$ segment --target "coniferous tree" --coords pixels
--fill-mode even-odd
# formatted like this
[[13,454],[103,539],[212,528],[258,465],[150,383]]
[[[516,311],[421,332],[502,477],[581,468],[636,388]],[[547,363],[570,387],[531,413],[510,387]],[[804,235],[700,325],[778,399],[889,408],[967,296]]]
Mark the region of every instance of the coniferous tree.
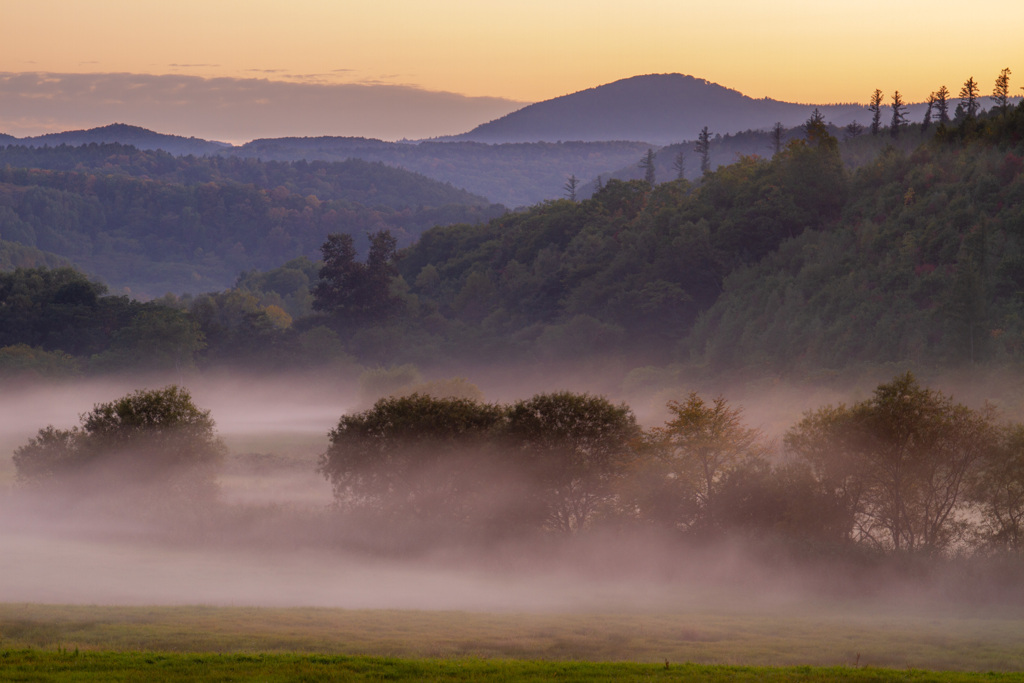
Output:
[[676,172],[677,176],[677,180],[681,180],[685,178],[685,165],[686,157],[684,148],[680,148],[675,157],[673,163],[673,168]]
[[706,175],[710,170],[710,136],[708,126],[702,128],[695,146],[696,153],[700,156],[701,162],[701,173]]
[[578,180],[574,174],[571,174],[563,187],[565,191],[566,196],[570,201],[575,202],[577,199],[577,194]]
[[992,97],[995,101],[1001,113],[1005,115],[1009,109],[1009,77],[1011,73],[1010,68],[1004,68],[996,79]]
[[817,128],[825,126],[825,120],[823,115],[818,108],[815,108],[805,124],[805,131],[809,131],[813,128]]
[[944,125],[949,123],[948,106],[949,93],[948,88],[943,84],[935,94],[935,104],[938,114],[940,125]]
[[784,140],[785,130],[781,122],[776,122],[771,130],[771,142],[775,156],[781,152]]
[[906,123],[906,115],[904,109],[905,105],[898,90],[892,95],[892,108],[893,112],[890,133],[893,138],[898,138],[901,127]]
[[872,113],[871,134],[876,136],[880,130],[881,114],[881,105],[884,95],[880,89],[876,89],[872,95],[867,109]]
[[921,131],[925,133],[930,126],[932,118],[932,111],[936,102],[936,93],[931,92],[926,103],[927,105],[921,127]]
[[963,115],[969,120],[976,118],[980,106],[977,101],[979,96],[979,88],[973,77],[969,77],[962,87],[959,95],[961,102]]
[[641,159],[638,165],[644,172],[644,179],[652,188],[655,184],[656,179],[655,160],[656,155],[650,147]]

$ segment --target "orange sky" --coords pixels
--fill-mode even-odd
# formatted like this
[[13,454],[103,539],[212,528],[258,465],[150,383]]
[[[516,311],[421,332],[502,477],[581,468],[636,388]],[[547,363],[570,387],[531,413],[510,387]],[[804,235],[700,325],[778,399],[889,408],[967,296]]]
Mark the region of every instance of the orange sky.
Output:
[[606,0],[278,0],[4,0],[0,32],[0,72],[181,74],[206,77],[261,78],[299,82],[406,84],[425,89],[530,102],[551,98],[638,74],[676,72],[702,77],[750,95],[805,103],[864,102],[876,87],[887,93],[899,89],[908,101],[920,101],[943,83],[955,93],[965,78],[973,75],[987,94],[1000,68],[1014,68],[1014,91],[1024,80],[1024,3],[1019,0],[869,0],[851,4],[825,0],[719,0],[698,4],[673,0],[647,0],[641,3]]
[[613,0],[292,0],[288,2],[260,0],[4,0],[0,36],[0,71],[23,71],[168,73],[395,82],[467,94],[536,101],[642,73],[679,72],[706,78],[756,97],[815,102],[864,101],[873,88],[902,89],[916,101],[943,82],[952,87],[970,75],[987,85],[1002,68],[1024,62],[1024,3],[1019,0],[978,0],[968,3],[939,0],[896,0],[843,3],[826,0],[719,0],[698,6],[677,0],[649,0],[636,4]]

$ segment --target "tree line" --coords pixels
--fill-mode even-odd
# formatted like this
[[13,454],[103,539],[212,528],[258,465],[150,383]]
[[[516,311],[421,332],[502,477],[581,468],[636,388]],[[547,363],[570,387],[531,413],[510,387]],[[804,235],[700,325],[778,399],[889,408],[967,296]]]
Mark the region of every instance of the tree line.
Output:
[[[975,121],[982,110],[980,86],[971,75],[963,84],[959,92],[959,100],[951,118],[949,108],[952,99],[950,90],[944,85],[929,94],[923,119],[920,125],[921,131],[926,131],[931,126],[934,114],[940,127],[952,125],[962,128],[968,126]],[[991,96],[996,111],[1004,117],[1012,107],[1009,83],[1011,74],[1010,68],[1004,68],[996,78]],[[891,138],[897,138],[909,123],[906,112],[906,103],[897,89],[891,96],[891,122],[888,128]],[[884,92],[877,88],[871,95],[867,108],[872,114],[870,129],[872,135],[877,136],[883,130],[881,109],[885,98]],[[858,128],[847,128],[852,132]]]
[[[506,405],[420,393],[382,398],[367,410],[341,416],[317,469],[331,483],[340,525],[369,525],[383,533],[404,532],[410,538],[491,539],[540,533],[577,534],[593,529],[655,529],[695,543],[728,538],[771,539],[824,553],[865,551],[898,554],[1020,553],[1024,545],[1024,425],[1004,423],[990,407],[972,409],[904,374],[878,386],[870,397],[852,404],[829,405],[806,413],[777,443],[743,422],[742,411],[720,396],[710,400],[695,393],[667,405],[670,417],[661,427],[641,428],[630,408],[599,396],[569,392],[546,393]],[[109,486],[142,481],[161,487],[171,473],[179,496],[195,502],[211,495],[215,463],[224,453],[208,411],[197,409],[184,389],[137,391],[83,415],[81,426],[68,430],[48,426],[15,452],[14,460],[21,483],[42,488],[57,482],[74,484],[102,474]],[[187,477],[188,464],[201,475]]]
[[594,526],[658,528],[692,540],[762,536],[829,550],[865,548],[880,552],[937,554],[1024,550],[1024,426],[1001,423],[990,408],[974,410],[922,385],[908,372],[876,388],[871,397],[851,405],[832,405],[807,413],[777,444],[743,422],[741,411],[720,396],[709,400],[694,393],[667,405],[671,418],[662,426],[642,430],[629,408],[592,395],[567,393],[543,394],[508,405],[488,405],[465,399],[440,399],[419,395],[384,399],[365,412],[342,417],[319,466],[332,484],[337,504],[346,511],[406,520],[440,519],[447,525],[508,531],[520,527],[572,534]]

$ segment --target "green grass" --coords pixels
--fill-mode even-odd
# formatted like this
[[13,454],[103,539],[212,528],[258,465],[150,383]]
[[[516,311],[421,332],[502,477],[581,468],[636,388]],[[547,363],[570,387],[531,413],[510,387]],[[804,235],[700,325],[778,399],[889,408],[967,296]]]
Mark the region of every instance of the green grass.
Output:
[[0,604],[0,650],[62,650],[165,653],[354,655],[461,661],[467,659],[564,662],[575,661],[664,664],[664,660],[716,665],[855,667],[974,671],[1024,671],[1024,618],[875,615],[850,610],[799,614],[786,610],[748,614],[693,612],[679,613],[529,614],[292,608],[287,609],[216,607],[118,607]]
[[0,652],[0,680],[21,681],[127,681],[150,680],[173,681],[257,679],[261,681],[540,681],[765,681],[770,682],[813,681],[930,681],[949,683],[981,681],[1023,681],[1023,674],[941,672],[844,667],[757,667],[681,664],[608,663],[465,659],[450,660],[283,654],[233,655],[136,652],[121,653],[103,652],[9,650]]

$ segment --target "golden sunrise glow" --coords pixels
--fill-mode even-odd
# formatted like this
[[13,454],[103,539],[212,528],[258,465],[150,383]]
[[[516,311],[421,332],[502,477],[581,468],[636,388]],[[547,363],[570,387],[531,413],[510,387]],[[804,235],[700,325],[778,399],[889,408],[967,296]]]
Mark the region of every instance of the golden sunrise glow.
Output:
[[339,83],[350,82],[407,84],[431,90],[539,101],[638,74],[676,72],[702,77],[753,96],[816,103],[865,101],[872,89],[901,90],[909,101],[920,101],[942,83],[954,90],[970,75],[987,90],[1001,68],[1009,66],[1024,75],[1024,49],[1020,45],[1024,6],[1019,0],[978,0],[968,5],[946,1],[897,0],[844,3],[803,0],[721,0],[701,6],[676,0],[655,0],[633,5],[616,0],[377,0],[371,3],[330,0],[269,1],[265,0],[5,0],[0,28],[0,72],[43,71],[69,73],[128,72]]

